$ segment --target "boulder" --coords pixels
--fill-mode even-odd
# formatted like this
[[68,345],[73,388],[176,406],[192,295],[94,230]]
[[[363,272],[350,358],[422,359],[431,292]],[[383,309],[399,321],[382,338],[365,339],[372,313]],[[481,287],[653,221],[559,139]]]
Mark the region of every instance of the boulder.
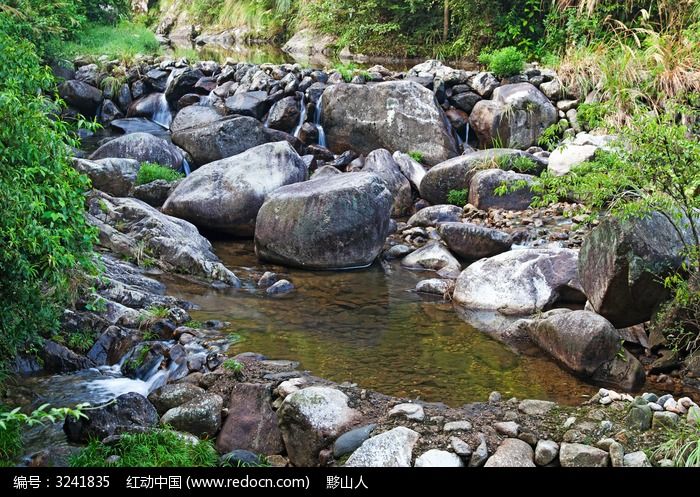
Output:
[[463,212],[463,208],[450,204],[443,204],[426,207],[420,210],[410,218],[407,222],[410,226],[421,227],[432,227],[437,226],[442,223],[453,222],[460,222]]
[[115,365],[141,338],[138,334],[134,334],[132,330],[122,328],[115,326],[109,326],[98,338],[95,343],[85,356],[97,365]]
[[148,395],[148,399],[155,407],[160,416],[171,409],[184,404],[204,394],[205,390],[200,387],[190,383],[183,382],[181,383],[167,384],[155,390]]
[[533,162],[535,168],[542,166],[542,162],[532,155],[522,151],[510,149],[490,149],[469,153],[438,164],[429,170],[421,182],[420,189],[421,197],[433,204],[446,204],[449,191],[454,190],[469,189],[472,176],[479,170],[496,168],[507,169],[514,167],[516,161],[525,158]]
[[476,103],[470,115],[470,126],[475,132],[482,147],[495,147],[497,142],[507,147],[525,149],[536,144],[543,131],[551,125],[557,122],[558,114],[556,109],[543,93],[530,83],[505,84],[494,90],[492,100],[482,100]]
[[418,151],[422,153],[427,164],[434,165],[457,155],[456,145],[449,128],[443,111],[436,103],[433,93],[419,84],[409,81],[392,81],[369,85],[339,84],[328,87],[323,95],[322,123],[330,149],[339,154],[349,149],[365,155],[378,148],[385,148],[391,151]]
[[190,127],[173,133],[172,137],[173,143],[181,147],[190,155],[197,166],[236,155],[256,146],[266,143],[284,140],[290,137],[284,133],[264,127],[262,123],[252,117],[239,116],[230,118],[225,118],[204,125]]
[[312,174],[310,179],[314,180],[317,179],[333,176],[337,175],[342,174],[336,167],[327,165],[319,168]]
[[280,428],[290,462],[296,466],[319,466],[319,452],[330,445],[339,435],[359,419],[359,413],[348,406],[348,397],[341,391],[331,387],[312,386],[297,391],[287,396],[283,402],[277,413]]
[[266,91],[250,91],[246,92],[241,92],[225,99],[225,106],[227,114],[232,114],[242,116],[246,116],[260,120],[266,114],[270,107],[271,103],[268,99],[268,95]]
[[58,91],[60,98],[64,100],[68,105],[76,109],[86,116],[91,117],[95,116],[102,101],[103,95],[101,91],[95,87],[83,82],[76,80],[69,80],[62,83],[59,87]]
[[48,373],[63,373],[85,369],[94,366],[93,362],[88,358],[74,352],[66,347],[51,340],[45,340],[40,351],[39,355],[43,363],[43,369]]
[[507,233],[497,230],[470,223],[454,222],[441,223],[438,227],[438,232],[447,245],[451,252],[466,260],[476,260],[487,257],[491,257],[510,250],[512,243],[512,237]]
[[[528,334],[531,340],[556,360],[574,373],[596,381],[630,390],[640,387],[645,381],[644,369],[638,360],[621,347],[621,338],[616,329],[604,318],[592,312],[586,311],[570,311],[562,310],[544,314],[541,318],[534,320],[528,328]],[[610,372],[615,372],[616,376],[610,377]],[[624,371],[625,375],[619,375],[620,371]],[[608,363],[620,363],[614,365]]]
[[195,226],[186,221],[168,216],[145,203],[135,199],[113,197],[97,191],[89,200],[88,221],[98,228],[100,244],[108,248],[113,252],[140,261],[147,257],[150,261],[166,271],[175,271],[220,281],[233,286],[240,286],[238,278],[224,266],[212,251],[212,247],[209,241],[200,235]]
[[668,297],[668,291],[663,284],[663,278],[676,271],[683,263],[683,242],[671,223],[661,214],[653,213],[646,218],[621,221],[612,217],[605,218],[584,240],[579,257],[579,271],[583,288],[593,309],[608,320],[617,328],[623,328],[648,321],[657,307]]
[[464,463],[458,455],[447,451],[435,449],[430,449],[416,458],[414,467],[464,467]]
[[123,113],[116,105],[112,100],[105,99],[102,104],[98,113],[99,122],[103,124],[108,124],[114,120],[119,119],[124,117]]
[[255,230],[255,222],[259,210],[268,195],[282,186],[304,181],[307,177],[306,165],[287,141],[259,145],[237,155],[209,163],[195,170],[177,186],[163,206],[164,213],[189,221],[201,228],[238,236],[252,236]]
[[177,102],[180,98],[189,93],[197,93],[195,86],[197,83],[204,75],[200,69],[185,68],[181,70],[177,69],[172,73],[168,79],[166,88],[165,89],[165,96],[168,102],[173,103]]
[[455,273],[459,274],[461,270],[461,266],[459,262],[444,246],[437,242],[431,242],[403,258],[401,262],[401,266],[414,269],[421,269],[437,271],[448,274]]
[[283,45],[282,50],[290,54],[311,55],[325,53],[337,39],[333,35],[317,33],[310,28],[306,28],[298,31]]
[[118,396],[114,401],[86,412],[87,418],[76,419],[70,416],[65,419],[63,429],[69,441],[77,443],[86,443],[93,439],[101,440],[109,436],[116,435],[127,432],[139,431],[157,426],[158,420],[158,414],[152,404],[142,395],[135,393],[128,393]]
[[442,296],[449,296],[454,285],[452,281],[447,279],[433,278],[432,279],[422,280],[417,283],[415,289],[417,293],[424,293]]
[[483,98],[489,98],[500,85],[500,83],[496,77],[492,73],[486,72],[479,72],[469,81],[469,84],[474,91]]
[[123,158],[136,160],[140,163],[145,162],[150,162],[154,163],[177,170],[182,168],[184,157],[181,151],[176,147],[164,140],[147,133],[143,133],[137,132],[128,134],[111,140],[98,148],[89,157],[90,160],[95,160],[107,158]]
[[272,409],[271,389],[269,385],[248,383],[234,383],[228,405],[228,415],[216,440],[217,450],[221,453],[229,452],[235,449],[242,449],[268,455],[281,453],[284,448],[281,433],[278,426],[276,414]]
[[400,426],[388,431],[372,437],[365,441],[347,460],[345,466],[352,467],[410,467],[413,449],[420,436],[416,431]]
[[392,212],[392,216],[397,217],[405,216],[412,209],[412,201],[411,186],[408,180],[402,173],[398,165],[394,160],[390,152],[385,149],[379,149],[373,151],[366,157],[363,172],[374,173],[383,180],[387,188],[391,192],[393,199]]
[[179,183],[179,181],[167,181],[162,179],[158,179],[146,184],[135,186],[131,193],[133,197],[146,203],[155,208],[160,208],[172,193]]
[[426,169],[420,163],[413,159],[410,155],[398,151],[393,153],[393,158],[402,173],[409,181],[412,186],[418,191],[422,180],[426,173]]
[[562,443],[559,455],[560,463],[562,467],[607,467],[609,463],[609,456],[607,452],[597,448],[582,444],[576,443]]
[[559,453],[559,444],[552,440],[538,440],[535,450],[535,463],[540,466],[546,466],[554,462]]
[[294,96],[290,96],[281,99],[272,106],[268,114],[266,123],[268,127],[290,133],[294,131],[300,119],[300,108],[298,100]]
[[480,260],[467,267],[457,279],[453,300],[458,307],[472,310],[493,311],[509,316],[527,316],[549,308],[560,302],[573,302],[582,303],[586,300],[581,291],[577,268],[577,252],[570,249],[526,249],[506,252],[490,258]]
[[222,113],[215,107],[192,105],[184,108],[176,114],[170,126],[171,133],[175,133],[190,128],[202,126],[215,122],[223,117]]
[[127,112],[127,117],[131,118],[134,117],[152,118],[163,105],[163,93],[151,93],[130,103]]
[[[471,179],[469,189],[468,202],[481,210],[487,210],[492,208],[510,210],[527,210],[532,202],[534,195],[529,186],[536,180],[533,176],[499,169],[487,169],[475,173]],[[497,194],[496,190],[503,185],[507,185],[507,191],[502,195]]]
[[362,172],[338,175],[282,187],[271,194],[260,209],[256,220],[255,247],[258,258],[275,263],[313,269],[326,269],[364,267],[372,263],[382,250],[389,228],[392,198],[383,181],[376,175]]
[[555,176],[562,176],[569,173],[575,167],[593,158],[599,148],[593,145],[577,145],[565,143],[564,145],[557,148],[551,153],[548,159],[548,171]]
[[496,451],[486,462],[484,467],[536,467],[533,461],[534,455],[532,447],[527,443],[521,440],[514,438],[507,438],[501,444]]
[[223,405],[223,399],[218,394],[210,393],[206,393],[196,397],[182,405],[169,409],[161,418],[160,423],[171,426],[177,430],[187,432],[201,438],[206,437],[211,438],[215,436],[221,426],[221,413]]
[[74,159],[73,164],[76,169],[89,177],[92,183],[93,188],[97,189],[114,196],[128,196],[135,183],[136,177],[140,167],[140,163],[132,159],[108,158],[94,161],[83,159]]
[[100,72],[99,68],[97,64],[91,63],[79,67],[75,73],[75,79],[82,82],[95,87],[99,87],[101,78]]

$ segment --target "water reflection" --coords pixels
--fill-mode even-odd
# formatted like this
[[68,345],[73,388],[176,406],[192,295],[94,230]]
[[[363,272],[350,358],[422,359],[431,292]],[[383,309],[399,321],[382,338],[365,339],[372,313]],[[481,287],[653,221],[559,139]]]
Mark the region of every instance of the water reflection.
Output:
[[[460,405],[469,402],[486,400],[490,391],[499,390],[506,396],[543,398],[574,404],[595,390],[573,377],[545,358],[518,356],[501,344],[472,329],[457,316],[450,303],[425,298],[413,292],[416,282],[430,275],[411,272],[394,265],[383,268],[377,264],[365,270],[338,272],[312,272],[262,265],[257,262],[249,243],[217,242],[214,247],[217,253],[246,283],[242,290],[217,291],[172,278],[166,281],[169,293],[199,304],[202,310],[194,313],[197,320],[217,319],[231,321],[230,331],[240,334],[243,341],[231,348],[232,353],[247,351],[261,352],[272,358],[299,360],[304,369],[336,381],[350,381],[384,393]],[[254,282],[265,269],[281,272],[295,284],[296,290],[289,298],[275,299],[266,297],[254,287]]]

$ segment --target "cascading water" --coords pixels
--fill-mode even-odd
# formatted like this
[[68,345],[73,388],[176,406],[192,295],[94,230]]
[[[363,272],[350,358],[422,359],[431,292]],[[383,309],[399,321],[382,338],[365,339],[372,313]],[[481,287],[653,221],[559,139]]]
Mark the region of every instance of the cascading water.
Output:
[[300,104],[300,114],[297,126],[295,128],[293,134],[294,137],[298,138],[300,134],[303,125],[306,120],[307,115],[305,99],[304,94],[300,92],[301,93]]
[[169,105],[164,93],[161,93],[157,101],[154,111],[152,115],[151,120],[169,130],[170,125],[172,121],[172,115],[170,110]]
[[327,146],[326,137],[325,132],[321,124],[322,112],[322,95],[321,95],[316,106],[314,115],[314,119],[313,123],[316,128],[318,132],[318,145],[325,147]]
[[190,166],[188,162],[185,158],[183,158],[182,165],[182,169],[185,175],[188,176],[192,173],[191,172]]

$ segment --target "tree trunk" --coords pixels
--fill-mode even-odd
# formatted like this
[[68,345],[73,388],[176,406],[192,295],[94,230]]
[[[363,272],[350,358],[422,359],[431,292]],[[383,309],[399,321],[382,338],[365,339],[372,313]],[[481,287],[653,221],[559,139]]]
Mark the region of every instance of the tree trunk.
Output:
[[448,38],[449,27],[450,15],[449,4],[449,0],[444,0],[443,19],[443,34],[442,38],[444,43],[446,43]]

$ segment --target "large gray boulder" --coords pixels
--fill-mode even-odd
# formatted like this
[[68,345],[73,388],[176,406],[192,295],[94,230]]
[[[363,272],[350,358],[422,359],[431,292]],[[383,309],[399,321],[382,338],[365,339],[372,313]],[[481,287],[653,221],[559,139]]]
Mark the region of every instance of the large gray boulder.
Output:
[[511,149],[488,149],[474,152],[450,159],[435,166],[427,172],[420,185],[420,191],[421,197],[433,204],[443,204],[447,202],[448,193],[453,190],[469,189],[472,177],[479,170],[496,168],[511,169],[517,159],[522,158],[530,159],[536,167],[542,166],[541,161],[532,155],[522,151]]
[[266,143],[286,140],[289,136],[282,132],[264,127],[260,121],[251,117],[238,116],[230,118],[225,118],[200,126],[191,127],[174,132],[172,136],[173,143],[179,146],[191,155],[195,165],[199,166],[211,162],[236,155],[256,146]]
[[400,426],[388,431],[372,437],[365,441],[348,459],[345,465],[349,467],[411,467],[413,449],[420,436],[416,431]]
[[[468,202],[481,210],[496,209],[515,210],[519,211],[528,209],[533,200],[534,196],[530,186],[535,182],[535,176],[497,169],[487,169],[475,173],[471,179],[469,189]],[[498,188],[506,186],[505,192],[496,193]]]
[[128,196],[135,183],[137,175],[141,165],[138,161],[131,159],[107,158],[94,161],[83,159],[74,159],[73,164],[76,169],[89,177],[92,183],[93,188],[97,189],[114,196]]
[[521,440],[514,438],[507,438],[501,444],[496,451],[486,462],[484,467],[535,467],[534,461],[534,452],[531,446],[527,443]]
[[123,158],[132,159],[140,162],[151,162],[175,169],[181,169],[184,157],[181,151],[170,143],[165,140],[146,133],[137,132],[128,134],[109,141],[101,146],[90,155],[89,159],[94,160],[108,158]]
[[109,436],[134,431],[141,431],[146,428],[152,428],[158,424],[158,415],[156,410],[145,397],[137,393],[128,393],[118,396],[115,401],[89,411],[86,418],[76,419],[70,416],[65,419],[63,429],[69,441],[77,443],[86,443],[93,439],[101,440]]
[[186,68],[182,69],[174,69],[167,81],[167,85],[165,89],[165,96],[168,102],[175,103],[184,95],[190,93],[196,93],[195,85],[204,75],[200,69]]
[[450,132],[444,112],[437,104],[431,91],[415,82],[405,81],[393,81],[369,85],[341,84],[329,86],[323,94],[322,121],[330,149],[339,154],[349,149],[365,154],[379,148],[385,148],[391,151],[418,151],[422,153],[427,164],[434,165],[457,155],[456,144]]
[[268,195],[279,187],[307,180],[307,169],[303,161],[289,143],[285,141],[260,145],[235,156],[209,163],[194,171],[178,185],[162,207],[164,213],[190,221],[198,227],[238,236],[252,236],[255,230],[255,222],[259,210]]
[[148,394],[148,399],[155,407],[160,416],[171,409],[184,404],[204,394],[204,389],[191,383],[182,382],[180,383],[167,384]]
[[260,120],[267,112],[270,107],[271,103],[268,99],[268,95],[266,91],[249,91],[237,93],[230,97],[226,98],[225,103],[226,110],[228,114],[233,114],[251,117]]
[[476,103],[470,115],[470,125],[476,134],[482,147],[495,147],[497,143],[501,146],[524,149],[537,144],[539,138],[544,130],[557,121],[558,114],[556,109],[545,95],[530,83],[518,83],[500,86],[494,90],[492,100],[482,100]]
[[441,244],[437,242],[431,242],[411,253],[402,259],[401,265],[408,268],[441,271],[441,274],[452,275],[460,274],[461,266],[458,260]]
[[451,252],[464,259],[469,260],[477,260],[486,257],[491,257],[506,251],[510,250],[512,243],[512,237],[507,233],[501,231],[470,223],[454,222],[443,223],[438,226],[438,232],[447,245]]
[[174,271],[220,281],[235,286],[239,286],[238,278],[224,266],[212,251],[212,247],[209,241],[200,235],[195,226],[186,221],[166,215],[142,201],[130,198],[112,197],[101,192],[95,192],[88,201],[88,221],[99,229],[99,243],[113,252],[130,258],[140,263],[146,260],[167,271]]
[[408,180],[402,173],[398,165],[394,160],[391,153],[385,149],[379,149],[371,152],[366,158],[364,167],[362,171],[376,174],[383,180],[393,197],[392,216],[399,217],[407,215],[412,208],[412,201],[411,186]]
[[271,128],[291,133],[298,124],[300,117],[300,107],[298,99],[292,95],[281,99],[272,106],[267,117],[267,125]]
[[462,207],[449,204],[440,204],[426,207],[420,210],[410,218],[407,222],[410,226],[425,227],[432,227],[447,222],[460,222],[463,212]]
[[222,112],[215,107],[207,106],[192,105],[183,108],[175,116],[170,126],[171,133],[179,132],[188,128],[194,128],[212,123],[222,118],[223,116]]
[[296,466],[319,466],[319,451],[330,446],[333,441],[343,432],[359,420],[359,413],[348,406],[348,397],[341,391],[331,387],[312,386],[293,392],[285,398],[277,413],[279,425],[290,462]]
[[555,310],[548,313],[530,323],[527,328],[530,339],[542,349],[574,373],[597,382],[612,385],[628,390],[633,390],[641,386],[646,379],[642,364],[621,346],[622,340],[618,332],[608,320],[592,312],[581,311]]
[[205,393],[181,405],[170,409],[161,417],[160,424],[169,425],[179,431],[190,433],[200,438],[204,437],[213,438],[219,430],[221,426],[221,413],[223,405],[223,399],[218,394],[210,393]]
[[59,96],[70,106],[75,108],[88,117],[95,116],[104,94],[99,89],[84,82],[76,80],[69,80],[62,83],[59,87]]
[[663,284],[664,277],[676,271],[684,261],[682,253],[684,246],[681,238],[672,225],[662,214],[654,213],[645,218],[622,221],[612,217],[607,218],[587,236],[581,248],[579,260],[579,271],[583,288],[593,309],[608,320],[617,328],[623,328],[648,321],[659,304],[668,297],[668,291]]
[[392,198],[383,181],[376,175],[362,172],[342,174],[282,187],[269,196],[258,213],[255,235],[255,249],[259,258],[275,263],[306,268],[325,269],[363,267],[371,264],[380,253],[389,230]]

